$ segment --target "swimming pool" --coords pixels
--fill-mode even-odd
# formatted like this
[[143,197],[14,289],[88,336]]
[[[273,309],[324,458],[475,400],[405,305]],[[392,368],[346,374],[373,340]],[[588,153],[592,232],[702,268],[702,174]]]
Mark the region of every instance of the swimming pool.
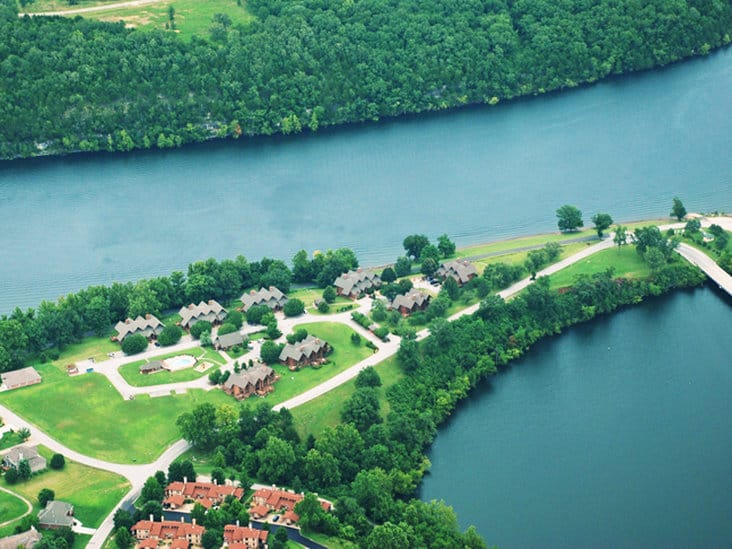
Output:
[[173,371],[179,370],[191,367],[196,363],[196,358],[192,356],[188,355],[180,355],[178,356],[172,357],[164,360],[163,362],[164,368],[168,370]]

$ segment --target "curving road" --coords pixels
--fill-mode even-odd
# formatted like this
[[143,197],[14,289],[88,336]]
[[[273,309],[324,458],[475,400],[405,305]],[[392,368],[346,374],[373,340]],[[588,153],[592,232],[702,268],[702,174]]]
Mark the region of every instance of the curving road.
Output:
[[[174,443],[155,462],[144,465],[119,464],[102,461],[79,453],[68,448],[1,405],[0,413],[20,427],[27,427],[31,430],[33,442],[43,444],[55,452],[61,453],[73,460],[88,466],[120,474],[127,478],[132,486],[125,498],[118,503],[96,531],[87,546],[94,549],[101,548],[113,529],[113,514],[125,503],[134,501],[139,495],[145,480],[157,470],[166,470],[172,461],[191,447],[184,439]],[[390,342],[383,342],[351,320],[351,311],[330,315],[316,315],[308,313],[296,318],[285,318],[279,313],[278,323],[283,334],[288,333],[295,325],[310,322],[342,322],[360,333],[378,346],[378,351],[369,357],[314,388],[274,407],[275,410],[297,407],[335,388],[356,376],[361,369],[374,365],[396,354],[400,341],[398,337],[392,335]],[[732,295],[732,277],[723,271],[706,255],[692,247],[682,244],[677,251],[688,260],[699,267]],[[161,391],[161,386],[150,388],[135,388],[128,385],[115,370],[130,358],[115,357],[110,360],[95,364],[95,368],[110,379],[123,396],[140,392]],[[538,272],[537,277],[550,275],[591,255],[613,246],[612,235],[608,235],[605,239],[574,254]],[[502,298],[507,299],[515,295],[533,282],[529,277],[498,293]],[[186,350],[197,346],[198,342],[187,339],[165,350]],[[480,305],[476,304],[448,317],[451,321],[468,314],[473,314]],[[726,228],[732,228],[732,218],[713,218],[714,222]],[[356,302],[360,311],[367,312],[371,303],[368,297]],[[162,386],[168,390],[192,387],[193,382]],[[158,348],[136,356],[133,360],[161,353]],[[418,339],[424,339],[429,333],[428,328],[417,333]],[[683,227],[683,223],[661,227],[662,230]],[[206,375],[202,380],[196,380],[195,384],[207,383]],[[701,224],[708,226],[711,221],[704,219]],[[229,360],[226,367],[232,367],[233,361]],[[256,348],[249,354],[258,352]]]

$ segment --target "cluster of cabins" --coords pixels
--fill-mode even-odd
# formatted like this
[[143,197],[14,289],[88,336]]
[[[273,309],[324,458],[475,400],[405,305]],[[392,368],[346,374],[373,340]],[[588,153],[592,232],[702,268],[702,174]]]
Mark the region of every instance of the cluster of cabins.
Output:
[[[130,529],[137,542],[137,547],[152,549],[163,546],[172,549],[188,549],[192,546],[200,546],[205,529],[194,521],[190,522],[165,520],[156,522],[152,516],[147,520],[141,520]],[[164,508],[181,512],[189,512],[195,503],[199,503],[207,509],[220,505],[229,497],[241,500],[244,495],[244,489],[240,487],[200,482],[188,482],[185,478],[184,481],[170,483],[165,490]],[[249,510],[250,516],[256,520],[268,519],[273,514],[281,515],[284,523],[290,525],[296,523],[299,518],[294,511],[295,505],[304,499],[304,494],[272,487],[258,489],[253,495]],[[225,526],[223,535],[225,544],[229,549],[267,549],[268,531],[242,526],[238,523]],[[332,506],[330,502],[320,499],[322,508],[329,512]]]

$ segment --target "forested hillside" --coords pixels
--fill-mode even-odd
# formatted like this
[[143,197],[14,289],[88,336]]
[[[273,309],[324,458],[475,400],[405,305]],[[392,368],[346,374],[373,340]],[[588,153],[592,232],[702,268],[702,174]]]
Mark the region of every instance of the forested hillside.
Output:
[[123,24],[98,23],[78,18],[17,17],[16,0],[0,0],[0,157],[5,158],[81,150],[128,150],[133,148],[168,147],[212,137],[284,133],[474,103],[487,103],[576,85],[612,75],[662,65],[730,43],[732,31],[732,6],[728,0],[467,0],[250,0],[247,8],[257,19],[244,28],[226,24],[225,17],[213,25],[210,39],[181,40],[174,32],[126,29]]

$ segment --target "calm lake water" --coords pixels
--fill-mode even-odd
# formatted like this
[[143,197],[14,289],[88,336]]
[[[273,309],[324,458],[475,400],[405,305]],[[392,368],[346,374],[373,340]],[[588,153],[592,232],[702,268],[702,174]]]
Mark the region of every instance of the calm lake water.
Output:
[[542,342],[522,359],[477,390],[442,427],[429,456],[433,466],[422,487],[422,500],[443,499],[453,506],[463,527],[474,524],[489,543],[505,549],[531,547],[729,547],[732,540],[732,431],[729,412],[732,399],[732,301],[708,288],[687,293],[680,292],[568,330],[564,335]]
[[445,231],[461,245],[556,229],[555,209],[565,203],[576,204],[589,217],[598,211],[609,211],[618,221],[668,215],[673,195],[681,196],[689,210],[732,210],[732,92],[732,49],[715,54],[662,70],[609,81],[585,89],[488,108],[473,108],[436,115],[330,131],[318,135],[209,144],[165,152],[156,151],[122,155],[96,155],[0,163],[0,312],[9,312],[15,305],[27,307],[89,285],[166,274],[198,259],[233,257],[241,253],[253,261],[265,255],[290,259],[298,249],[314,250],[346,246],[354,248],[364,265],[393,261],[400,253],[403,236],[420,231],[434,237]]

